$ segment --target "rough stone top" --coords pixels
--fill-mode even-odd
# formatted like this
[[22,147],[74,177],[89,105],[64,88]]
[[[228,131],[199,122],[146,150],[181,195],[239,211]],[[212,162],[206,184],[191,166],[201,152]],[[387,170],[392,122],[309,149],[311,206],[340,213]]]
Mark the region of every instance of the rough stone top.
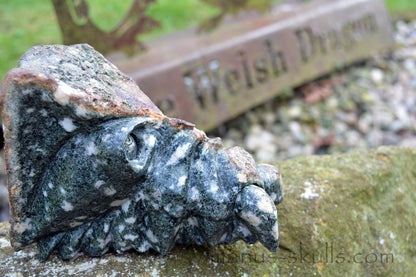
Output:
[[84,119],[108,116],[143,116],[163,117],[162,113],[140,89],[132,79],[122,73],[112,64],[90,46],[86,44],[80,44],[72,46],[56,45],[37,46],[33,47],[20,59],[18,68],[9,72],[4,83],[17,83],[21,85],[38,85],[51,91],[55,101],[64,106],[71,106],[74,110],[74,114]]

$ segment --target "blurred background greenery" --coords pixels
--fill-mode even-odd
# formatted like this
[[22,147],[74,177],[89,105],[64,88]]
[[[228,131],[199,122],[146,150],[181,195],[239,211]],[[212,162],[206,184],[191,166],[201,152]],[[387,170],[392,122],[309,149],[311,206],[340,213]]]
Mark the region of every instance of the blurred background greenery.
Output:
[[[0,0],[0,83],[4,78],[4,76],[9,69],[17,66],[17,62],[20,56],[29,48],[34,45],[45,44],[53,44],[62,43],[61,35],[52,4],[50,0]],[[155,36],[168,33],[201,23],[204,20],[217,14],[220,10],[199,0],[157,0],[148,9],[147,14],[160,22],[162,27],[143,37],[143,39],[148,39]],[[96,0],[87,0],[90,8],[90,15],[95,24],[104,30],[111,30],[122,18],[130,6],[131,1],[108,0],[104,1]],[[386,0],[386,5],[394,18],[407,17],[412,17],[416,18],[416,0]]]

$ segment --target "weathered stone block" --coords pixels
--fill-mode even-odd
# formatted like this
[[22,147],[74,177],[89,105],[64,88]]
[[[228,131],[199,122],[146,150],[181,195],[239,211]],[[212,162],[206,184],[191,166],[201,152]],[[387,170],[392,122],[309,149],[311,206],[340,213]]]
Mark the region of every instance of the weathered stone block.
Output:
[[279,168],[285,177],[285,200],[278,207],[281,237],[281,249],[276,253],[271,253],[259,243],[250,246],[240,242],[230,246],[219,245],[213,248],[176,246],[171,253],[164,257],[149,253],[144,254],[130,253],[119,255],[106,255],[100,258],[79,257],[76,261],[63,262],[56,255],[44,263],[40,263],[34,258],[36,250],[32,247],[15,253],[10,246],[8,235],[8,224],[0,224],[0,276],[9,273],[19,273],[25,275],[49,276],[58,273],[72,276],[111,275],[173,276],[194,276],[266,276],[358,276],[414,276],[416,272],[416,218],[415,214],[416,202],[414,195],[416,180],[416,150],[411,148],[382,147],[374,150],[362,150],[335,156],[310,156],[279,162]]

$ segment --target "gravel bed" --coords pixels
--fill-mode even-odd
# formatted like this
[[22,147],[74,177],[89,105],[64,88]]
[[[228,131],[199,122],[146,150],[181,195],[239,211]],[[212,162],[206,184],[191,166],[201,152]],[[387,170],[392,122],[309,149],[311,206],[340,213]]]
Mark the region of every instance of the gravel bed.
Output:
[[[226,146],[242,146],[255,156],[256,161],[274,162],[303,155],[322,154],[333,154],[345,152],[360,148],[369,148],[384,145],[395,145],[416,147],[416,21],[409,22],[397,21],[396,25],[395,40],[397,44],[394,52],[385,56],[377,56],[366,62],[352,66],[291,91],[285,91],[278,97],[221,126],[207,135],[212,136],[221,136]],[[8,207],[3,155],[0,155],[0,221],[8,221]]]

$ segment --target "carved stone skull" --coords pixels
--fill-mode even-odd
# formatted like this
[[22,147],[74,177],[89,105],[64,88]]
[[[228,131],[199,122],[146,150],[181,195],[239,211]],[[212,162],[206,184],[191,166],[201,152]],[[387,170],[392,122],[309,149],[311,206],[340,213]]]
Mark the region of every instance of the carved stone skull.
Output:
[[136,85],[133,81],[119,71],[101,55],[88,45],[33,47],[21,58],[19,68],[9,71],[2,89],[7,167],[11,208],[11,243],[16,250],[34,242],[38,243],[39,258],[45,260],[54,249],[65,259],[71,259],[83,251],[93,256],[99,256],[110,250],[122,252],[132,248],[142,253],[151,248],[166,255],[176,244],[229,244],[241,239],[249,243],[259,241],[271,251],[277,251],[279,239],[277,211],[275,205],[283,200],[279,170],[269,165],[256,164],[252,157],[240,147],[225,148],[219,138],[210,139],[192,124],[165,116]]

